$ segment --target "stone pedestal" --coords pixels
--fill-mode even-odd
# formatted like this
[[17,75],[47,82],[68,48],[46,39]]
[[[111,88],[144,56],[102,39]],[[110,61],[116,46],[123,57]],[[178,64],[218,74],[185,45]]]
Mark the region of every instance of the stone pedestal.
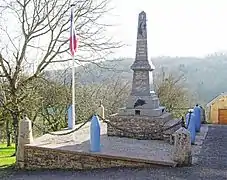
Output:
[[25,144],[29,144],[32,143],[33,140],[32,129],[31,121],[26,117],[20,121],[19,126],[19,132],[18,143],[18,147],[16,157],[16,164],[17,168],[24,168],[24,148]]
[[173,156],[173,160],[177,162],[179,166],[187,166],[192,164],[192,152],[190,136],[190,132],[186,129],[182,127],[174,133],[174,143]]
[[[150,140],[165,140],[169,141],[169,135],[168,137],[169,130],[165,131],[162,130],[169,128],[168,127],[174,125],[171,123],[172,116],[170,113],[164,113],[163,115],[156,117],[143,116],[123,115],[116,114],[110,117],[110,124],[107,124],[107,132],[108,136],[115,136],[133,138],[137,139]],[[179,125],[175,127],[174,131],[178,129],[180,125]],[[174,120],[172,120],[173,123],[178,123],[178,121]]]

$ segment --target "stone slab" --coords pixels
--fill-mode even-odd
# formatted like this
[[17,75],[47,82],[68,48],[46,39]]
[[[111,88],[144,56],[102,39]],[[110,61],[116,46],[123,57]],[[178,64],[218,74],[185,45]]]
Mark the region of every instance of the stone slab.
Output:
[[[34,149],[30,152],[37,148],[41,148],[48,149],[50,154],[51,150],[58,151],[67,151],[81,155],[91,156],[103,158],[107,158],[113,160],[120,160],[127,161],[125,164],[129,163],[129,161],[135,163],[144,163],[152,165],[172,166],[176,166],[176,164],[171,158],[172,145],[168,144],[163,141],[158,141],[140,140],[128,138],[112,137],[107,136],[107,127],[105,123],[101,123],[101,152],[93,153],[89,151],[89,123],[73,134],[61,136],[56,136],[48,134],[42,136],[42,137],[35,139],[33,143],[25,146],[29,151],[29,147]],[[65,130],[58,133],[66,132],[70,130]],[[31,160],[33,155],[29,156]]]

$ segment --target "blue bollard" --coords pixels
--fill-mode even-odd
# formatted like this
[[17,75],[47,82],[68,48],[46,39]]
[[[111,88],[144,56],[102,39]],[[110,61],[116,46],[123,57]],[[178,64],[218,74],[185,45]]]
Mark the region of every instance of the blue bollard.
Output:
[[90,126],[90,151],[93,152],[100,152],[101,148],[100,145],[100,128],[99,119],[97,115],[93,115]]
[[195,124],[196,132],[200,132],[201,124],[201,109],[198,105],[197,103],[196,106],[194,108],[195,120]]
[[186,116],[186,127],[190,133],[191,140],[191,144],[194,144],[195,142],[196,131],[195,130],[195,116],[193,112],[193,110],[189,110],[189,111]]
[[71,104],[68,108],[67,112],[68,120],[68,129],[73,129],[74,127],[73,128],[73,124],[72,120],[73,122],[72,113],[72,106]]

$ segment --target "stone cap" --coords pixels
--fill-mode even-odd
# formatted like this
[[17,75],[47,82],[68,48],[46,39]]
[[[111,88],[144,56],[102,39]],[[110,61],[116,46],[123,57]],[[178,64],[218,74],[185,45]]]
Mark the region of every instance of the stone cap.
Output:
[[182,127],[180,128],[176,131],[175,131],[173,135],[180,134],[185,134],[190,135],[190,133],[186,128]]
[[136,59],[133,64],[132,64],[130,68],[133,70],[144,70],[153,71],[155,68],[153,64],[150,64],[148,60],[147,59],[146,57],[145,59],[141,60]]

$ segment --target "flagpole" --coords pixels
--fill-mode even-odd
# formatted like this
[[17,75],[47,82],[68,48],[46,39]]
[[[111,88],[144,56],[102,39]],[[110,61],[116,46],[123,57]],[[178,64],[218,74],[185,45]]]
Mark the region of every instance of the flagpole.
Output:
[[[76,121],[75,114],[75,107],[76,109],[75,104],[75,59],[74,54],[75,56],[75,50],[74,53],[72,55],[72,120],[71,124],[72,122],[71,128],[74,129],[75,127],[75,119]],[[73,13],[74,8],[73,10],[74,4],[72,4],[71,7],[73,9],[71,9]],[[72,41],[72,45],[74,48],[74,41]],[[74,26],[74,21],[73,24]]]
[[71,64],[73,64],[72,67],[72,130],[75,126],[75,119],[76,121],[75,116],[75,58],[73,54],[72,59],[73,63]]

